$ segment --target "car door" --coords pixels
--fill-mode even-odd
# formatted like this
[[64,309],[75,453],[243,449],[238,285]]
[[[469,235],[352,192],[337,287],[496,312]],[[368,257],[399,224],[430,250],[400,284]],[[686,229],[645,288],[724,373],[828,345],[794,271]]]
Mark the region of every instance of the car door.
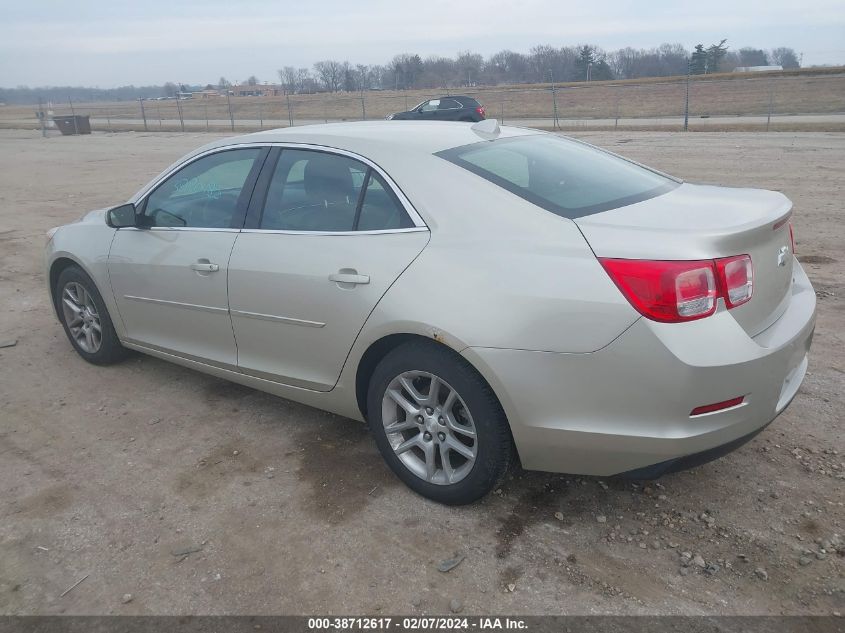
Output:
[[167,177],[139,203],[138,228],[124,228],[117,230],[110,249],[108,265],[111,285],[128,341],[221,366],[236,368],[237,355],[228,308],[227,267],[233,245],[244,220],[250,196],[263,160],[270,151],[265,146],[217,151],[197,158]]
[[428,243],[429,232],[409,203],[382,172],[364,160],[326,150],[285,148],[269,158],[257,189],[266,181],[265,199],[251,205],[246,227],[236,241],[229,266],[229,293],[232,322],[237,343],[239,370],[245,373],[309,389],[327,391],[335,385],[346,358],[365,321],[383,294]]
[[433,120],[437,118],[437,112],[440,102],[437,98],[423,103],[415,109],[418,113],[418,118],[424,120]]
[[460,116],[462,113],[462,105],[454,99],[444,98],[439,101],[436,113],[436,120],[453,121],[459,120]]

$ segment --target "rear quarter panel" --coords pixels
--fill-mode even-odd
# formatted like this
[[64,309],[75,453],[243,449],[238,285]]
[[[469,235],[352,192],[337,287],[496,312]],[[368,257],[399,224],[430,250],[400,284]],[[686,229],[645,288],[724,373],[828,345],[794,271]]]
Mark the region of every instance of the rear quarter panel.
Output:
[[574,223],[535,206],[469,172],[434,156],[424,165],[400,163],[390,173],[429,224],[433,234],[427,247],[388,291],[370,317],[362,335],[361,345],[391,333],[409,331],[435,337],[459,351],[467,346],[508,348],[578,353],[591,352],[606,346],[639,317],[607,276]]

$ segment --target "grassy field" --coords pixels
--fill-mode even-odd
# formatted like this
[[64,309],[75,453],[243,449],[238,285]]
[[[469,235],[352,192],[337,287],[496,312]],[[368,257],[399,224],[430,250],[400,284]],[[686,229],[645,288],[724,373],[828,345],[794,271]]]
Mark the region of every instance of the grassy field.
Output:
[[[486,106],[489,115],[510,122],[537,119],[552,119],[556,107],[559,118],[580,120],[679,117],[683,115],[687,85],[685,76],[621,81],[559,84],[527,85],[467,89],[459,92],[473,96]],[[845,113],[845,68],[758,75],[724,74],[693,77],[688,88],[691,120],[713,117],[766,116],[770,109],[773,114],[822,114]],[[232,117],[239,129],[254,128],[330,120],[383,119],[388,113],[409,109],[424,100],[446,91],[436,90],[368,91],[362,94],[350,93],[230,98]],[[197,122],[209,121],[208,129],[225,129],[230,119],[229,106],[225,97],[180,101],[145,101],[143,105],[149,129],[173,130],[180,128],[180,118],[194,122],[190,129],[197,129]],[[92,116],[95,129],[144,129],[140,102],[100,103],[73,103],[73,112]],[[28,127],[35,122],[33,106],[0,106],[0,127]],[[71,113],[70,103],[55,103],[50,110],[57,116]]]

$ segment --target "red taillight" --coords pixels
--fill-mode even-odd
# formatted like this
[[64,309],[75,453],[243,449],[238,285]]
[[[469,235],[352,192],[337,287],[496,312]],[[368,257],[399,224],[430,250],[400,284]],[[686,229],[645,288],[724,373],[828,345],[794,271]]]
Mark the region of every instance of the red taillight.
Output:
[[751,297],[752,273],[750,256],[743,255],[716,260],[670,261],[635,260],[599,258],[600,263],[634,308],[643,315],[655,321],[673,323],[690,321],[710,316],[716,311],[718,298],[723,296],[729,309],[748,301]]
[[662,261],[611,259],[599,259],[601,263],[612,279],[635,308],[646,317],[663,322],[678,322],[692,320],[708,316],[716,310],[717,288],[713,260],[691,261]]
[[751,258],[746,254],[734,257],[724,258],[715,260],[724,299],[728,309],[741,305],[751,299],[753,288],[753,274]]
[[485,108],[482,106],[480,106],[476,108],[477,113],[482,116],[485,116],[486,114]]
[[697,407],[691,411],[690,416],[695,416],[731,408],[740,405],[744,400],[744,395],[724,401]]

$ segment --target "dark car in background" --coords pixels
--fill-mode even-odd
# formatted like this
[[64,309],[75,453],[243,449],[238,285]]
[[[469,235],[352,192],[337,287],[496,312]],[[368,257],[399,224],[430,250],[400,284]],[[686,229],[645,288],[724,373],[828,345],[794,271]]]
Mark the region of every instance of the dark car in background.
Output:
[[479,122],[485,119],[485,109],[478,101],[471,97],[459,96],[446,96],[428,100],[421,103],[411,110],[388,115],[387,120],[423,120]]

